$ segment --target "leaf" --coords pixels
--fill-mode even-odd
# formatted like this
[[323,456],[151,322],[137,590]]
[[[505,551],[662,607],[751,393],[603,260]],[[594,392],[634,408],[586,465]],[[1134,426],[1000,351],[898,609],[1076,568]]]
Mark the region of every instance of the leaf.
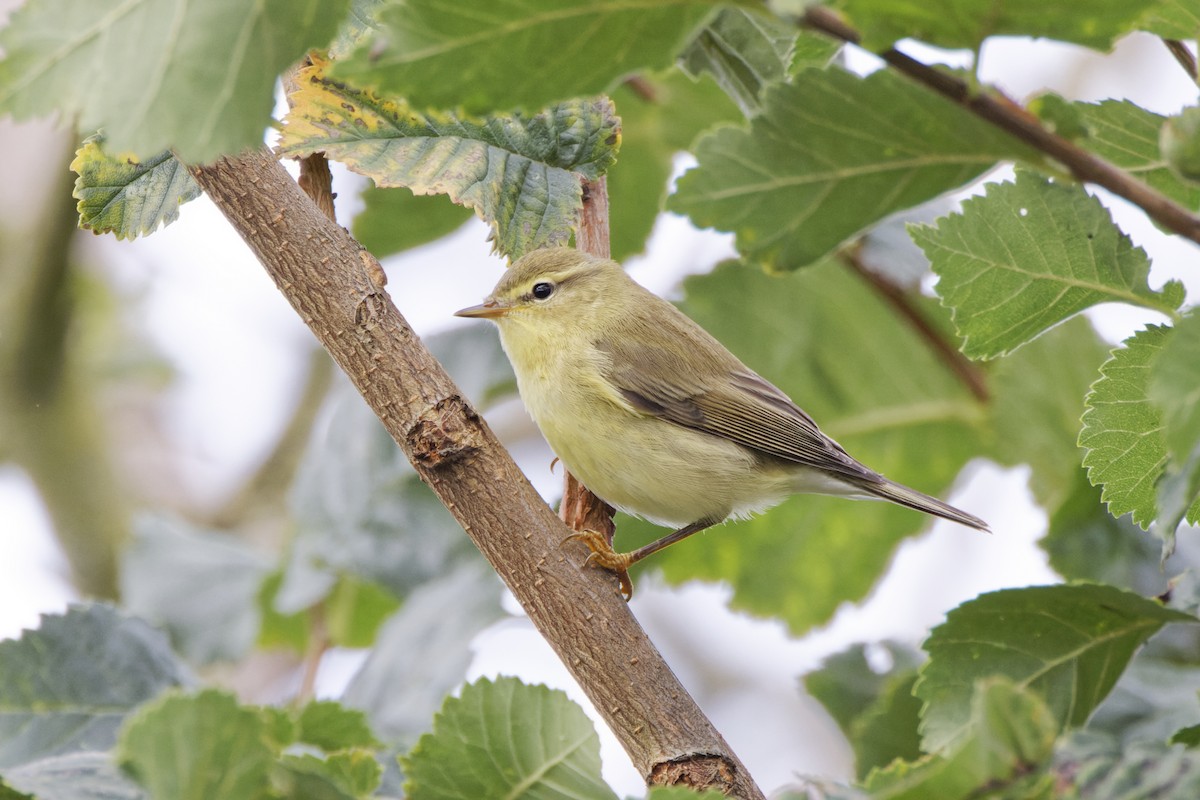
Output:
[[445,695],[461,683],[472,658],[470,643],[481,630],[504,616],[500,603],[500,587],[492,571],[480,563],[462,564],[440,580],[432,581],[412,593],[401,609],[386,622],[376,637],[375,647],[348,686],[342,699],[346,706],[363,710],[369,717],[374,730],[389,742],[409,744],[429,728],[430,721]]
[[[770,276],[757,269],[727,263],[708,275],[687,279],[682,309],[757,371],[785,391],[856,458],[893,479],[927,492],[944,491],[967,461],[979,452],[982,409],[937,353],[858,276],[832,260],[794,275]],[[796,635],[829,619],[843,602],[862,600],[882,574],[899,542],[927,526],[929,517],[888,504],[855,502],[847,499],[801,495],[751,520],[727,523],[646,560],[647,567],[661,567],[670,583],[698,579],[728,582],[733,588],[734,607],[782,619]],[[618,522],[618,546],[622,550],[665,534],[662,528],[623,517]],[[921,309],[934,316],[946,313],[930,300]],[[837,553],[837,569],[830,569],[830,553]]]
[[1100,585],[1078,584],[1009,589],[985,594],[950,611],[944,624],[935,628],[923,646],[930,656],[914,692],[926,705],[920,727],[926,752],[942,752],[966,736],[970,725],[972,684],[978,679],[999,675],[1038,692],[1045,700],[1059,729],[1081,726],[1114,685],[1135,651],[1167,622],[1197,622],[1196,618],[1115,588]]
[[722,127],[699,139],[694,150],[700,165],[682,177],[668,207],[689,216],[697,225],[736,231],[738,251],[774,270],[792,269],[812,263],[883,217],[965,184],[1001,161],[1026,155],[1025,147],[937,95],[885,70],[861,79],[838,68],[804,71],[793,84],[773,86],[765,94],[762,111],[747,128]]
[[1056,324],[1086,308],[1104,302],[1127,302],[1171,315],[1183,300],[1183,285],[1171,280],[1157,293],[1146,284],[1150,260],[1113,224],[1109,211],[1079,186],[1053,183],[1028,172],[1018,171],[1015,183],[989,184],[986,195],[965,200],[960,213],[941,219],[936,228],[925,226],[909,228],[912,236],[927,254],[939,279],[936,289],[945,304],[953,309],[956,328],[965,341],[962,352],[973,358],[989,358],[1009,353]]
[[0,47],[7,55],[0,63],[0,114],[11,113],[18,121],[57,112],[60,119],[71,120],[84,132],[102,129],[111,151],[147,157],[171,147],[186,163],[201,163],[260,144],[274,105],[274,85],[280,71],[304,55],[307,48],[326,45],[348,7],[348,0],[266,0],[256,3],[226,0],[191,3],[180,0],[109,0],[86,9],[71,0],[32,0],[16,12],[0,35]]
[[[727,6],[719,10],[680,54],[679,65],[690,75],[697,78],[706,73],[710,74],[726,94],[735,101],[745,116],[753,116],[760,109],[760,98],[768,85],[779,83],[786,78],[798,35],[796,27],[781,20],[769,13]],[[823,39],[828,45],[830,59],[838,46],[830,40]]]
[[331,59],[338,60],[349,56],[354,49],[368,41],[372,35],[381,32],[381,26],[377,19],[378,12],[388,4],[388,0],[350,0],[346,16],[329,46],[328,53]]
[[352,219],[353,236],[376,257],[381,258],[434,241],[460,228],[473,216],[470,209],[454,204],[446,195],[415,195],[409,190],[401,188],[383,189],[373,186],[364,190],[362,197],[366,207]]
[[422,736],[411,752],[400,761],[407,778],[404,791],[411,800],[432,800],[436,798],[469,798],[485,800],[513,797],[546,798],[569,797],[579,799],[616,797],[600,777],[599,739],[588,717],[563,692],[540,686],[528,686],[513,678],[482,679],[464,687],[459,698],[449,698],[435,718],[433,733]]
[[44,615],[39,630],[24,632],[19,640],[0,641],[0,740],[0,769],[48,757],[84,750],[107,750],[116,739],[116,731],[126,713],[168,688],[191,683],[191,675],[172,653],[166,637],[143,621],[125,616],[105,605],[72,606],[65,615]]
[[632,0],[617,4],[596,0],[490,0],[486,3],[449,0],[411,0],[386,7],[380,16],[383,32],[336,65],[332,77],[407,98],[415,107],[460,108],[471,114],[521,107],[532,110],[563,99],[607,92],[632,72],[665,68],[715,5],[705,0]]
[[1096,104],[1078,102],[1071,105],[1081,114],[1081,119],[1088,135],[1078,143],[1190,209],[1200,208],[1200,187],[1182,180],[1169,168],[1160,151],[1159,137],[1166,118],[1142,108],[1128,101],[1109,100]]
[[609,99],[569,100],[533,115],[516,113],[477,120],[439,112],[420,113],[402,101],[380,97],[328,79],[323,61],[298,71],[298,90],[290,95],[293,106],[286,119],[278,150],[282,155],[303,156],[317,151],[372,179],[380,187],[407,187],[417,194],[446,194],[456,203],[470,207],[492,227],[499,251],[514,259],[531,249],[566,244],[578,221],[582,200],[581,179],[595,180],[614,162],[620,137],[619,123]]
[[355,748],[376,749],[382,745],[374,736],[363,712],[332,701],[309,701],[300,711],[298,719],[299,728],[296,737],[298,741],[314,745],[329,753]]
[[1174,334],[1164,340],[1161,353],[1152,361],[1146,390],[1149,399],[1160,411],[1165,442],[1169,451],[1176,460],[1186,459],[1200,441],[1200,314],[1190,313],[1174,325]]
[[[920,662],[920,654],[903,645],[888,642],[869,646],[858,644],[824,659],[819,668],[802,677],[804,688],[818,700],[847,736],[855,722],[882,697],[888,686],[898,677],[914,671]],[[892,663],[889,670],[874,669],[868,657],[869,648],[872,656],[881,656],[880,647]]]
[[1181,663],[1162,657],[1153,657],[1151,651],[1159,643],[1157,637],[1151,645],[1138,653],[1122,676],[1111,694],[1100,706],[1088,724],[1087,730],[1109,733],[1128,744],[1144,741],[1164,741],[1181,727],[1200,718],[1200,700],[1196,697],[1200,685],[1200,672],[1194,663]]
[[0,797],[4,797],[3,790],[5,784],[38,800],[149,800],[148,796],[135,784],[120,772],[107,752],[83,751],[48,757],[5,770],[0,778]]
[[179,215],[179,206],[199,196],[202,191],[185,167],[167,150],[142,162],[133,155],[113,156],[104,151],[102,136],[93,136],[84,141],[70,167],[77,175],[73,195],[79,202],[80,226],[98,233],[113,232],[118,239],[132,239],[152,232],[175,221]]
[[1166,589],[1166,577],[1160,568],[1160,546],[1126,516],[1115,518],[1103,506],[1100,490],[1090,485],[1083,470],[1076,470],[1073,490],[1064,497],[1050,516],[1048,533],[1038,543],[1049,557],[1050,566],[1067,581],[1082,580],[1108,584],[1146,596],[1157,596]]
[[268,797],[268,776],[275,759],[275,751],[267,741],[267,726],[262,716],[253,708],[239,706],[234,696],[221,691],[209,689],[193,695],[171,694],[142,708],[126,721],[115,756],[122,767],[156,798],[246,800]]
[[742,119],[739,110],[711,79],[693,80],[676,69],[662,75],[646,76],[636,86],[624,84],[612,92],[612,99],[621,116],[622,142],[618,159],[607,175],[612,258],[619,261],[642,251],[667,197],[669,179],[674,172],[676,154],[689,150],[696,136],[718,122]]
[[837,6],[844,10],[863,37],[864,45],[871,50],[884,50],[898,39],[909,37],[920,39],[940,47],[978,50],[984,39],[993,36],[1021,36],[1056,39],[1107,51],[1119,37],[1134,30],[1138,17],[1154,4],[1156,0],[1093,0],[1085,4],[1046,4],[1031,0],[936,0],[914,3],[903,0],[840,0]]
[[1138,29],[1149,32],[1166,39],[1195,39],[1200,28],[1200,11],[1191,0],[1160,0],[1149,8],[1138,24]]
[[354,800],[371,797],[380,784],[383,769],[371,753],[361,750],[333,754],[323,759],[310,754],[286,755],[281,760],[285,798],[297,800]]
[[1182,747],[1151,741],[1124,744],[1113,737],[1082,730],[1065,739],[1056,749],[1052,771],[1059,777],[1059,784],[1081,800],[1132,800],[1136,798],[1160,798],[1164,800],[1189,800],[1200,795],[1200,754]]
[[1028,464],[1032,468],[1029,484],[1038,503],[1053,515],[1062,503],[1077,492],[1081,476],[1079,447],[1076,443],[1086,395],[1109,351],[1086,318],[1078,317],[1059,325],[1007,357],[996,361],[987,383],[993,397],[990,405],[993,431],[989,452],[999,463],[1009,466]]
[[1173,547],[1175,529],[1185,517],[1192,523],[1200,521],[1200,396],[1200,316],[1192,313],[1182,319],[1175,327],[1173,335],[1166,340],[1161,353],[1152,363],[1147,391],[1150,400],[1161,414],[1164,440],[1170,455],[1170,463],[1158,490],[1159,515],[1155,526],[1157,535],[1169,546]]
[[338,646],[353,648],[368,648],[374,643],[376,632],[385,619],[398,609],[402,603],[396,596],[376,583],[342,574],[325,602],[326,621],[331,641]]
[[304,610],[328,597],[344,574],[377,583],[402,600],[419,585],[438,578],[459,563],[480,561],[479,553],[432,491],[417,478],[405,456],[347,380],[338,383],[301,461],[287,504],[297,526],[284,576],[274,603],[276,611],[287,614]]
[[989,678],[965,687],[969,695],[969,716],[963,737],[942,757],[932,756],[912,764],[900,762],[870,775],[864,783],[873,800],[966,800],[981,797],[997,798],[1050,799],[1049,782],[1037,773],[1051,758],[1056,732],[1055,720],[1043,700],[1028,688],[1001,678]]
[[203,664],[241,658],[252,648],[258,635],[261,619],[254,600],[272,565],[268,558],[231,535],[196,528],[181,520],[164,516],[145,516],[136,521],[133,539],[122,555],[121,594],[130,611],[165,627],[177,647],[192,663]]
[[1173,332],[1169,327],[1151,325],[1125,341],[1100,368],[1101,376],[1088,395],[1078,444],[1086,450],[1083,461],[1092,485],[1103,486],[1102,498],[1114,518],[1132,512],[1134,522],[1145,530],[1156,516],[1156,483],[1163,473],[1168,457],[1160,413],[1147,397],[1150,367]]

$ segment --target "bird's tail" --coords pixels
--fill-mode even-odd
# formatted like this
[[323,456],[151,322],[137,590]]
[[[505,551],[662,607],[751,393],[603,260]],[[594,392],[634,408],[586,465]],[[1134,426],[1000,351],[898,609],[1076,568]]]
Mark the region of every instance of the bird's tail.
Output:
[[883,478],[880,482],[872,482],[861,484],[862,488],[872,496],[939,517],[986,532],[991,532],[988,524],[981,519],[935,498],[908,487]]

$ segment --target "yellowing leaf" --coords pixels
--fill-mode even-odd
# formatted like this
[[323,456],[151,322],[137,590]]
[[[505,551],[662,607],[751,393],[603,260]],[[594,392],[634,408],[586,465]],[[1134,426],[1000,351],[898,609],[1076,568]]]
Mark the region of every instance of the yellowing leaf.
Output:
[[417,194],[446,194],[455,202],[472,208],[494,229],[498,250],[513,258],[538,247],[566,244],[576,224],[582,201],[581,180],[598,178],[614,162],[620,138],[619,123],[608,98],[568,101],[531,116],[517,113],[477,120],[444,112],[418,112],[399,99],[388,99],[329,80],[321,62],[299,72],[299,89],[292,95],[293,109],[287,118],[279,148],[281,154],[302,156],[321,151],[384,187],[405,186]]

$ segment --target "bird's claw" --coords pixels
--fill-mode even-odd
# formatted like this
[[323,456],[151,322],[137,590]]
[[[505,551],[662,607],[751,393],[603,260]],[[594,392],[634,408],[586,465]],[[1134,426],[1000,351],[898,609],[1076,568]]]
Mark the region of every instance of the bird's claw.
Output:
[[633,586],[628,574],[628,568],[632,562],[629,554],[616,552],[607,538],[601,533],[591,530],[582,530],[571,534],[563,539],[563,544],[569,541],[580,541],[587,546],[590,552],[584,562],[584,566],[594,566],[606,569],[616,574],[622,596],[628,603],[633,593]]

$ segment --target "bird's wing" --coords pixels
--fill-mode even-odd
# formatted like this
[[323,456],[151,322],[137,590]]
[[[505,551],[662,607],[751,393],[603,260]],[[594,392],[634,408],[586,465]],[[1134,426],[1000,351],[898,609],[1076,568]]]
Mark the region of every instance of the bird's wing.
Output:
[[[842,475],[856,483],[880,481],[881,477],[848,455],[842,447],[820,431],[816,423],[781,390],[730,356],[729,364],[702,364],[684,355],[614,337],[596,345],[611,358],[606,375],[623,398],[638,411],[687,427],[729,440],[768,455]],[[664,380],[665,372],[679,377]]]

